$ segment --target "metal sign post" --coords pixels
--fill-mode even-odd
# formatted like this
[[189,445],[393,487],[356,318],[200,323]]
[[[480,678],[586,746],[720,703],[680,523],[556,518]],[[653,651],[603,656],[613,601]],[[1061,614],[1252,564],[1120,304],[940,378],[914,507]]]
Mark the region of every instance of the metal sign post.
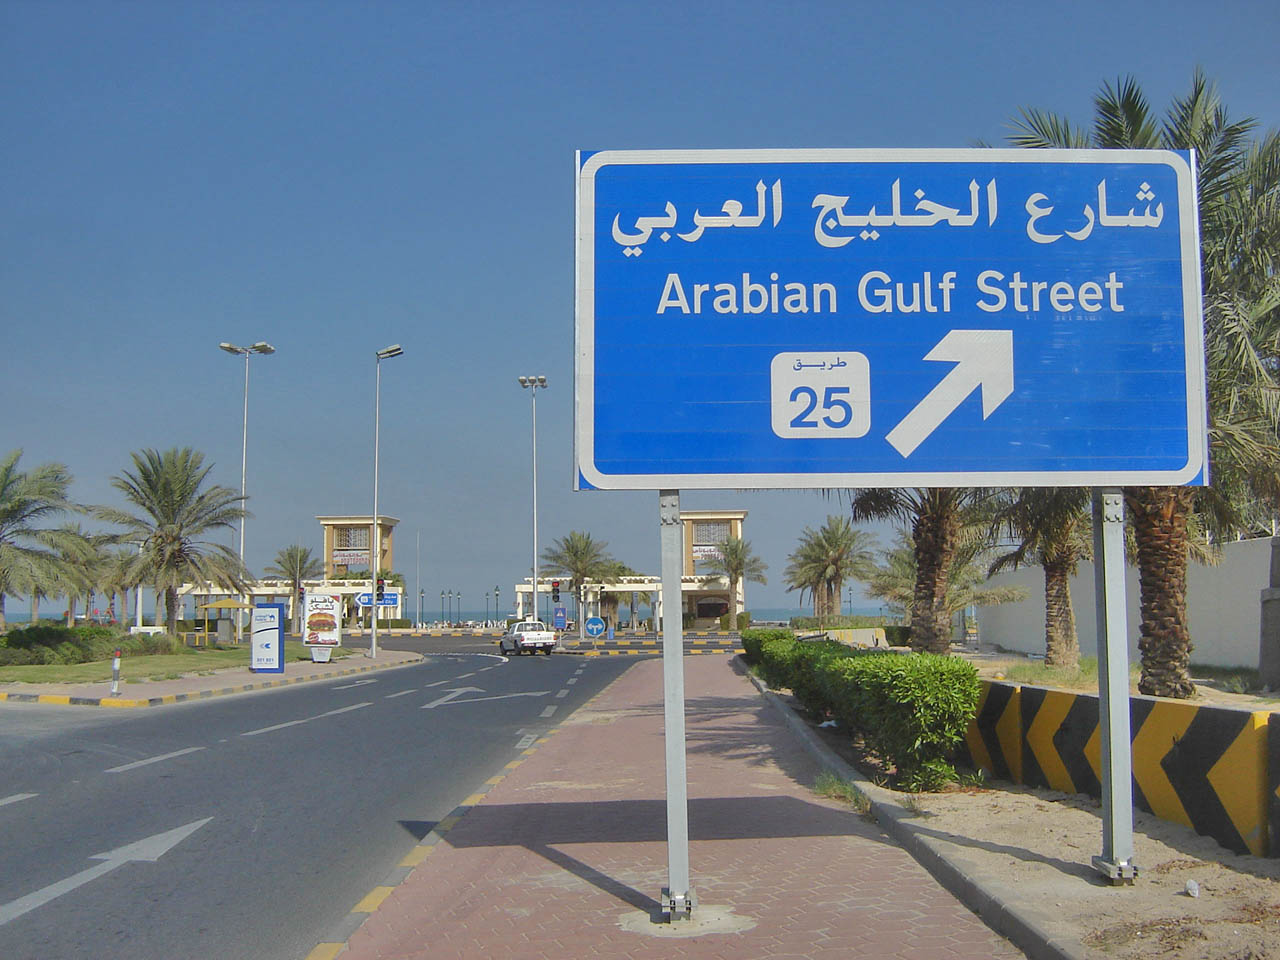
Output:
[[1093,546],[1095,570],[1100,727],[1101,789],[1103,808],[1103,854],[1092,858],[1093,866],[1114,883],[1132,883],[1138,871],[1133,861],[1132,767],[1130,729],[1127,616],[1125,588],[1124,505],[1120,489],[1110,488],[1093,490]]
[[688,841],[688,821],[682,618],[683,526],[680,516],[679,491],[662,489],[659,493],[659,506],[663,611],[662,618],[667,831],[668,839],[668,886],[661,891],[661,908],[667,920],[689,918],[696,903],[690,880]]

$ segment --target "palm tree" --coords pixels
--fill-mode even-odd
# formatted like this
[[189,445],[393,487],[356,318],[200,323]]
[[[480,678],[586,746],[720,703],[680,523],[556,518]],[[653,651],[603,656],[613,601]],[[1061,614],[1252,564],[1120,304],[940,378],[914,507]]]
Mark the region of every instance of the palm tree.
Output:
[[608,543],[596,540],[588,533],[571,531],[567,536],[557,539],[552,547],[545,548],[541,559],[543,568],[539,573],[540,577],[544,573],[564,575],[569,578],[569,587],[575,598],[575,610],[581,624],[581,611],[576,608],[580,598],[580,587],[588,580],[599,580],[608,576],[615,562],[606,550]]
[[996,509],[994,527],[1013,539],[1013,547],[996,558],[989,568],[991,574],[1033,563],[1043,567],[1045,599],[1045,664],[1070,668],[1078,665],[1080,653],[1070,590],[1070,577],[1075,574],[1080,562],[1092,554],[1089,511],[1089,492],[1082,488],[1025,488],[1005,494]]
[[211,532],[234,529],[235,523],[248,515],[242,505],[244,498],[235,490],[218,484],[203,488],[212,466],[203,466],[204,455],[187,447],[161,452],[151,449],[132,454],[134,469],[112,478],[112,484],[138,512],[100,506],[96,512],[101,519],[127,528],[120,540],[142,541],[142,549],[126,571],[129,579],[154,583],[158,596],[164,596],[167,630],[176,634],[178,587],[185,582],[210,582],[231,593],[245,593],[247,572],[233,548],[201,539]]
[[321,559],[313,556],[311,549],[296,543],[279,550],[272,564],[263,570],[265,575],[278,577],[291,583],[291,596],[293,597],[295,632],[301,632],[302,609],[300,600],[303,580],[317,578],[323,573],[324,565]]
[[982,488],[904,488],[900,489],[869,489],[850,491],[853,520],[894,519],[909,526],[914,553],[915,580],[910,610],[911,646],[917,651],[946,654],[950,648],[952,611],[947,610],[946,599],[951,570],[965,528],[973,526],[986,514],[990,492]]
[[[969,606],[991,606],[1026,599],[1025,591],[1016,587],[990,587],[986,585],[988,573],[984,557],[988,549],[988,541],[980,524],[967,524],[957,536],[956,550],[948,567],[947,579],[939,605],[947,624],[948,640],[955,615]],[[868,579],[868,592],[902,610],[910,610],[917,594],[916,584],[918,580],[916,562],[920,554],[911,540],[911,533],[899,528],[895,547],[885,553],[883,563],[874,570]]]
[[813,599],[815,616],[821,620],[838,609],[843,584],[850,579],[862,579],[873,568],[875,536],[854,527],[850,518],[829,514],[823,526],[816,531],[805,526],[798,548],[789,556],[789,564],[784,574],[789,590],[809,591]]
[[1194,694],[1188,668],[1192,646],[1187,615],[1188,524],[1194,510],[1203,510],[1219,530],[1239,524],[1242,506],[1254,499],[1280,503],[1280,483],[1274,465],[1280,458],[1280,387],[1276,375],[1276,335],[1280,320],[1280,141],[1273,132],[1256,145],[1248,142],[1255,120],[1231,121],[1212,84],[1197,69],[1187,96],[1175,99],[1163,122],[1154,115],[1140,87],[1132,77],[1105,84],[1096,97],[1093,130],[1075,127],[1056,115],[1023,108],[1010,141],[1023,147],[1192,148],[1196,154],[1209,400],[1210,491],[1187,487],[1130,487],[1123,492],[1137,542],[1140,589],[1142,672],[1138,687],[1143,693],[1184,698]]
[[767,585],[766,575],[767,564],[752,551],[750,542],[742,538],[730,537],[717,546],[718,554],[704,558],[701,562],[708,575],[703,584],[718,582],[722,578],[728,580],[729,596],[730,630],[737,630],[738,616],[737,598],[739,584],[748,581]]
[[71,477],[66,467],[56,463],[43,464],[28,472],[17,469],[22,450],[13,450],[0,461],[0,633],[6,629],[5,600],[7,594],[47,595],[56,589],[65,571],[58,550],[78,547],[73,537],[60,529],[41,526],[44,522],[62,513],[81,511],[80,507],[69,500],[67,494]]

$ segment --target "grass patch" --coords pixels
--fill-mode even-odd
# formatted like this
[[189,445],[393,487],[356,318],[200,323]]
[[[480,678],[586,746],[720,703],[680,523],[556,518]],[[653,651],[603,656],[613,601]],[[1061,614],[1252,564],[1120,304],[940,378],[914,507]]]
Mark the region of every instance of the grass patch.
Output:
[[[217,670],[249,666],[251,653],[250,645],[246,643],[238,646],[193,648],[182,653],[126,657],[121,659],[121,679],[130,682],[179,678],[188,674],[208,675]],[[28,665],[0,667],[0,682],[17,682],[37,684],[54,683],[69,684],[111,682],[112,676],[112,661],[106,660],[66,665]],[[285,642],[286,661],[311,660],[310,648],[297,641]],[[340,659],[357,652],[357,648],[344,647],[333,650],[333,659]]]
[[[1096,657],[1081,657],[1078,667],[1068,668],[1047,665],[1040,661],[1019,661],[1002,666],[999,671],[1007,682],[1074,690],[1087,690],[1096,692],[1098,685],[1098,662]],[[1130,691],[1135,693],[1141,670],[1141,664],[1135,660],[1129,663]]]
[[1262,683],[1259,671],[1255,668],[1241,666],[1233,667],[1225,667],[1195,664],[1190,664],[1190,672],[1196,682],[1206,683],[1228,693],[1240,694],[1261,693]]
[[814,788],[817,794],[826,798],[847,802],[860,814],[865,816],[870,814],[871,806],[870,799],[854,784],[829,770],[824,770],[818,775]]

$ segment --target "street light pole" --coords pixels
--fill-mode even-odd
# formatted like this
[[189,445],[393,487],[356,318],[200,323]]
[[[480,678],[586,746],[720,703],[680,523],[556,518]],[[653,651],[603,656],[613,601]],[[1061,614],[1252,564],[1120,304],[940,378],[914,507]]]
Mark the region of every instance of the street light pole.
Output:
[[368,654],[369,658],[376,658],[377,652],[378,608],[377,581],[379,574],[380,552],[379,489],[380,395],[380,365],[383,360],[403,355],[403,350],[398,343],[375,352],[376,375],[375,380],[375,425],[374,450],[373,533],[371,541],[371,583],[370,590],[372,603],[371,632],[371,640]]
[[498,602],[499,592],[499,586],[495,584],[494,591],[494,617],[495,621],[500,618],[499,601]]
[[[249,385],[249,357],[254,354],[269,355],[275,352],[275,348],[263,340],[247,346],[240,346],[223,341],[219,345],[220,349],[230,354],[243,356],[245,365],[243,401],[242,444],[241,505],[242,511],[246,496],[247,454],[248,393]],[[244,565],[245,531],[245,517],[242,512],[240,520],[239,543],[239,558],[243,569]],[[243,620],[243,610],[236,610],[236,642],[240,643],[242,638]]]
[[537,466],[536,443],[536,395],[538,388],[547,388],[547,378],[541,374],[536,376],[519,376],[518,381],[522,388],[531,390],[532,402],[531,406],[532,414],[531,432],[532,464],[532,560],[531,575],[532,619],[538,619],[538,561],[537,557],[538,539],[537,514]]
[[443,589],[440,594],[441,606],[441,622],[443,626],[445,618],[445,597],[446,595]]

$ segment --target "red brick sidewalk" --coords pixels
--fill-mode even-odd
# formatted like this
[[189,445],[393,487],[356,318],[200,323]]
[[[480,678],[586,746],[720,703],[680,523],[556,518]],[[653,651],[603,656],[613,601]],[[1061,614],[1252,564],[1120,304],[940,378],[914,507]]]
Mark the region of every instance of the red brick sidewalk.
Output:
[[686,657],[691,876],[699,903],[693,921],[663,925],[649,921],[667,879],[661,660],[640,661],[499,782],[431,847],[417,847],[416,869],[388,894],[350,938],[342,960],[362,958],[684,958],[981,958],[1022,956],[959,903],[891,839],[839,802],[824,800],[810,791],[819,768],[727,657]]

